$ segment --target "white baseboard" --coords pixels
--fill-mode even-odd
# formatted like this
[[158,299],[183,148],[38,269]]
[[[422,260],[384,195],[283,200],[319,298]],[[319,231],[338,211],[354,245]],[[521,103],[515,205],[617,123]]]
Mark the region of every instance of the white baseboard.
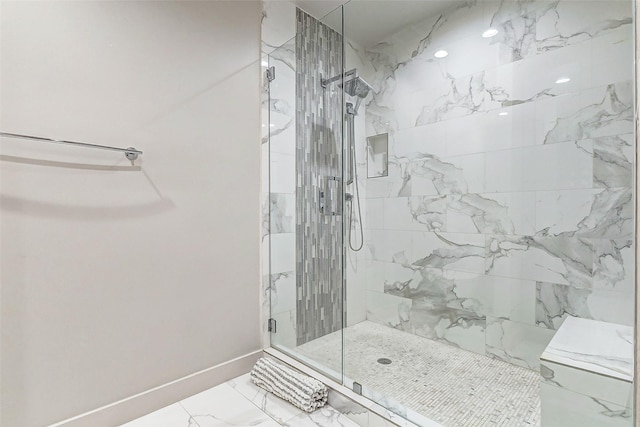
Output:
[[50,427],[115,427],[210,388],[236,377],[249,372],[255,363],[263,354],[263,350],[259,350],[203,370],[102,407],[51,425]]

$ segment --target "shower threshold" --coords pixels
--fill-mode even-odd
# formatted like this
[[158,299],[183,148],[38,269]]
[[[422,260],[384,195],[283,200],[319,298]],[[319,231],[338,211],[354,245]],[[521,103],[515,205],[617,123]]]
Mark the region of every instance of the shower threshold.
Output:
[[[368,389],[447,427],[478,427],[491,426],[509,427],[540,426],[539,374],[535,371],[517,366],[503,361],[450,346],[369,321],[365,321],[344,329],[344,375]],[[338,331],[297,347],[294,352],[325,366],[331,370],[339,372],[342,362],[341,352],[342,334]]]

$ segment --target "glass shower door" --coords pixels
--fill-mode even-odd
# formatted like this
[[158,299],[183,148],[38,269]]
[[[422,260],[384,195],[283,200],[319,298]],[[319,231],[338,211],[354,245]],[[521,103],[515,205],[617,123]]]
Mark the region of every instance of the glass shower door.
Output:
[[338,79],[333,85],[323,85],[321,80],[342,74],[342,33],[298,9],[296,16],[298,35],[268,55],[273,79],[269,85],[270,223],[270,279],[271,317],[276,323],[271,332],[271,345],[340,381],[342,377],[343,280],[343,262],[342,131],[342,93]]

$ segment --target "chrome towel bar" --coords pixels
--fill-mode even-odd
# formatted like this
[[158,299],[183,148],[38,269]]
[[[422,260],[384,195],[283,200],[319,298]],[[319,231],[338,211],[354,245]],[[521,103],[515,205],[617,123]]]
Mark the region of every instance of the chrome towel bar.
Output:
[[114,151],[123,152],[128,160],[136,160],[143,152],[132,147],[123,148],[78,142],[63,140],[59,140],[48,138],[25,135],[12,133],[0,132],[0,136],[5,137],[27,139],[36,141],[79,146],[89,148],[93,148]]

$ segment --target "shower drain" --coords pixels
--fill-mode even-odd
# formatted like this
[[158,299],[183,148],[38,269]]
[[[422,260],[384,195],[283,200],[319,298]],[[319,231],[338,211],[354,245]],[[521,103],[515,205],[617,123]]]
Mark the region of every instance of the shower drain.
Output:
[[377,362],[384,365],[388,365],[392,363],[392,361],[390,359],[386,358],[381,358],[377,360]]

